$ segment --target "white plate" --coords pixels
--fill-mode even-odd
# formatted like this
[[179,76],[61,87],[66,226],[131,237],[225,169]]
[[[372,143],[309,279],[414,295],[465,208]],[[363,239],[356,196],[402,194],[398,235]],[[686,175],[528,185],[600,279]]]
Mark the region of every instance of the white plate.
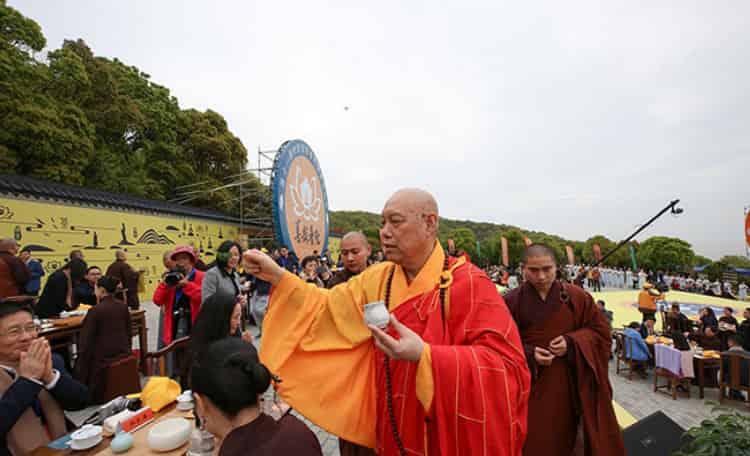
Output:
[[103,438],[102,436],[99,436],[95,441],[87,446],[79,446],[76,441],[72,440],[70,442],[70,448],[76,451],[81,451],[86,450],[92,448],[102,442]]

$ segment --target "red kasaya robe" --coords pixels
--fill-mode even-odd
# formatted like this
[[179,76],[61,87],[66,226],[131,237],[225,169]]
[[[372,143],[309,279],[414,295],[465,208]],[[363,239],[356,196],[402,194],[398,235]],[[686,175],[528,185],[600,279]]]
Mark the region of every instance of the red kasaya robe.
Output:
[[[625,454],[621,433],[612,405],[612,390],[608,377],[608,365],[611,342],[609,325],[589,294],[577,286],[555,282],[544,301],[531,284],[527,282],[505,296],[507,303],[518,325],[532,376],[528,421],[530,438],[524,446],[524,456],[571,455],[576,447],[579,424],[583,429],[583,448],[586,455],[617,456]],[[555,358],[550,366],[537,366],[534,356],[534,347],[548,348],[550,341],[560,335],[565,336],[568,346],[567,356]],[[561,297],[562,285],[570,299],[566,304]]]
[[324,429],[347,440],[373,448],[381,455],[398,455],[386,403],[386,378],[383,353],[375,348],[363,315],[364,304],[384,299],[386,278],[393,272],[390,309],[400,321],[421,336],[426,344],[419,362],[390,361],[393,390],[393,409],[399,434],[409,455],[520,455],[526,433],[526,414],[530,379],[517,329],[505,305],[492,283],[483,272],[463,259],[451,259],[446,298],[447,321],[443,322],[439,297],[439,286],[444,256],[442,248],[436,244],[433,254],[414,280],[409,284],[401,267],[388,262],[375,265],[349,281],[330,290],[321,289],[305,283],[288,273],[272,291],[260,352],[261,360],[283,380],[277,387],[280,394],[292,407]]

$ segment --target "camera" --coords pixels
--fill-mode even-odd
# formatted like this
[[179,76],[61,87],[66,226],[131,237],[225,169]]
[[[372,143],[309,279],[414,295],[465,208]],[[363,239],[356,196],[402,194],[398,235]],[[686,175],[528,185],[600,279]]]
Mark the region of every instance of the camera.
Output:
[[178,284],[185,276],[185,272],[182,268],[174,268],[167,272],[163,277],[164,282],[167,286],[172,287]]

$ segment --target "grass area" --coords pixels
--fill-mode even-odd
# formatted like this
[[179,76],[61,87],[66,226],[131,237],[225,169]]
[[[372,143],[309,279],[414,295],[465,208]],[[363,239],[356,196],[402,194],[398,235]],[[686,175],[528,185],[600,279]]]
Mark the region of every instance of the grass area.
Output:
[[[624,290],[591,293],[595,300],[601,299],[605,301],[607,309],[613,311],[613,327],[619,328],[633,321],[639,322],[643,319],[637,307],[639,290]],[[666,294],[666,299],[670,304],[674,302],[680,303],[685,314],[689,316],[698,310],[696,309],[703,306],[710,306],[716,309],[727,307],[735,308],[735,317],[742,321],[742,310],[746,307],[750,306],[750,302],[744,302],[691,293],[676,291],[671,291]],[[657,314],[657,322],[661,321]]]

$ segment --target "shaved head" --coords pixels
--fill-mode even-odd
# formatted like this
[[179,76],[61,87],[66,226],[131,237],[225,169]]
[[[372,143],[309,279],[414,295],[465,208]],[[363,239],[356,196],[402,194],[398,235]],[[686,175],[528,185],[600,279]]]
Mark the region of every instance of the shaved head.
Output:
[[387,207],[394,204],[403,204],[411,210],[417,212],[424,214],[431,214],[438,215],[438,206],[434,197],[428,192],[424,190],[415,188],[406,188],[397,191],[390,197],[385,206]]
[[357,242],[361,243],[365,246],[369,246],[369,242],[366,237],[362,232],[358,231],[352,231],[345,234],[342,238],[342,244],[345,243]]
[[552,259],[556,264],[557,260],[555,250],[549,246],[545,244],[539,243],[533,243],[526,248],[522,256],[522,262],[526,263],[529,257],[548,257]]
[[7,252],[15,255],[18,248],[18,244],[16,240],[12,238],[4,238],[0,240],[0,252]]
[[382,212],[382,227],[380,231],[381,244],[388,260],[403,266],[408,275],[416,275],[427,260],[435,247],[438,230],[438,206],[434,197],[429,193],[421,189],[407,188],[398,191],[391,196],[386,203]]
[[355,275],[367,268],[367,261],[371,253],[371,247],[365,235],[361,232],[349,232],[344,235],[341,242],[341,258],[345,268]]
[[122,250],[118,250],[115,252],[115,256],[117,260],[126,260],[126,252]]

